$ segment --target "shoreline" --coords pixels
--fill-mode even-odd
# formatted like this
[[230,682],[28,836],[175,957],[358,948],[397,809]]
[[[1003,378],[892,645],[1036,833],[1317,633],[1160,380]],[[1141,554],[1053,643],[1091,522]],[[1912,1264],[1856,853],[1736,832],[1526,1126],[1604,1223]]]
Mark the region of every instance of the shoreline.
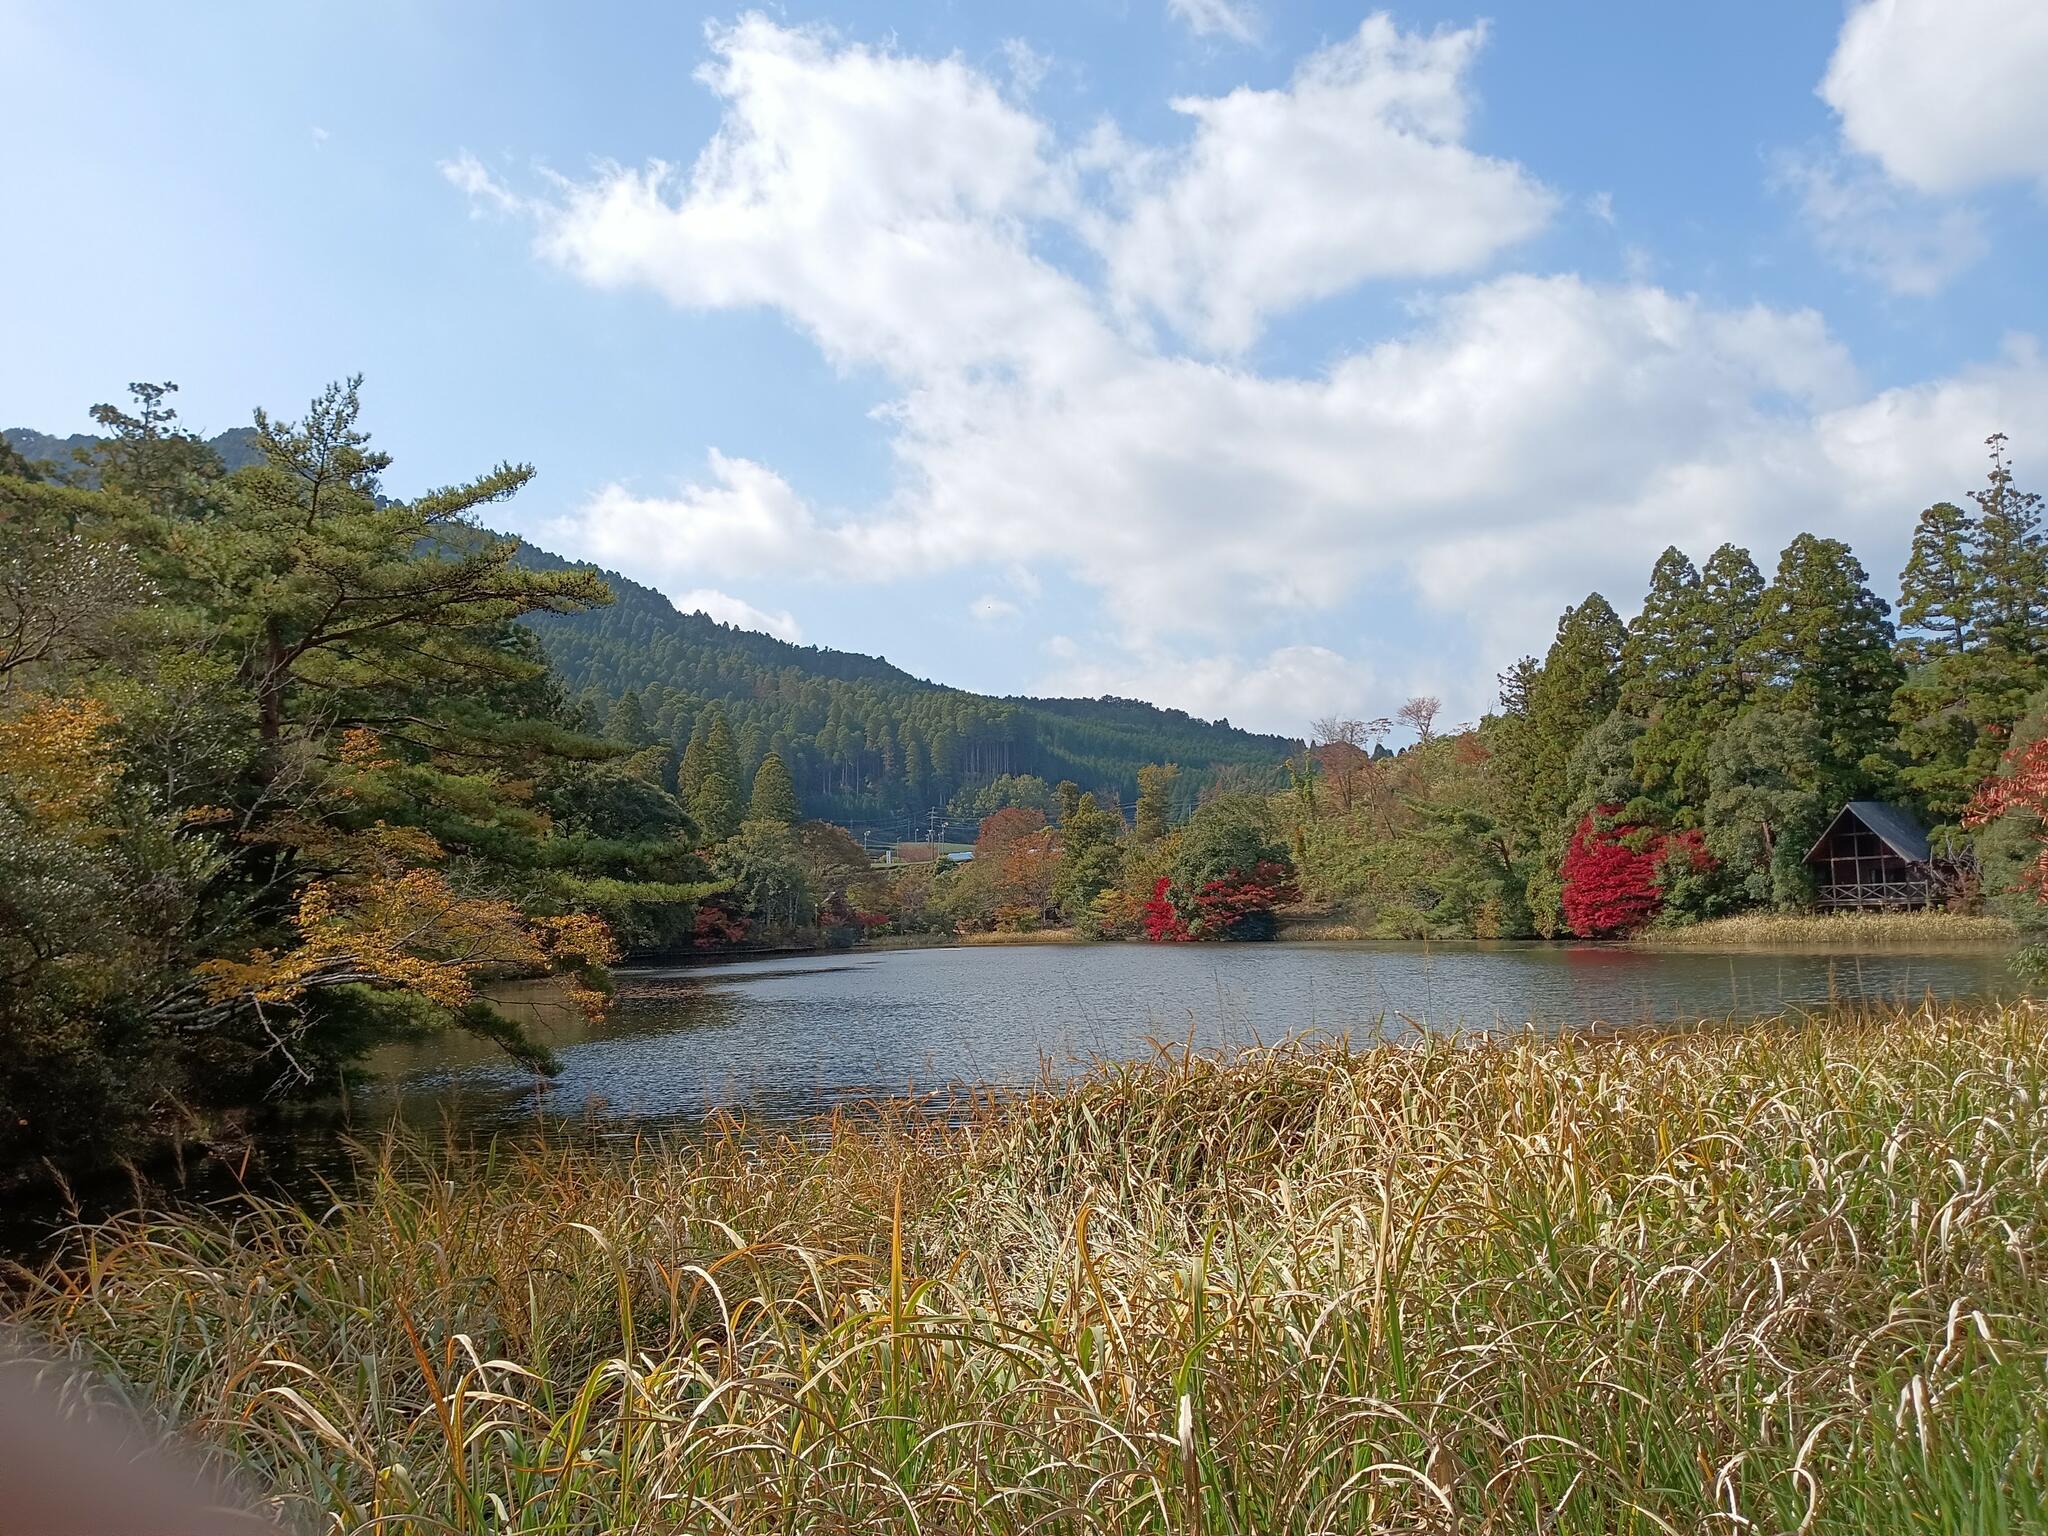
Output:
[[[1909,913],[1746,913],[1676,928],[1649,930],[1626,938],[1582,939],[1574,936],[1440,939],[1387,937],[1324,918],[1282,919],[1271,944],[1350,944],[1362,946],[1459,946],[1497,944],[1628,949],[1650,952],[1734,952],[1768,950],[1853,953],[1859,951],[1991,951],[2009,949],[2018,943],[2017,930],[2007,920],[1991,916],[1917,912]],[[1138,937],[1087,939],[1069,926],[1017,932],[885,935],[849,947],[823,945],[738,949],[631,960],[624,969],[723,964],[747,960],[941,949],[1061,946],[1089,947],[1141,943]]]

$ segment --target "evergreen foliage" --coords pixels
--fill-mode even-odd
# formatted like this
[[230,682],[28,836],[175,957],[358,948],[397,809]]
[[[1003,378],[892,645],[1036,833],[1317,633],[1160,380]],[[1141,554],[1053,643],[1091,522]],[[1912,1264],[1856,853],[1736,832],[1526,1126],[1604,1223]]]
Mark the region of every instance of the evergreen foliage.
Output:
[[792,825],[802,818],[793,783],[778,754],[770,752],[762,760],[753,780],[748,815],[748,819]]
[[1894,636],[1887,604],[1870,590],[1862,567],[1845,543],[1804,533],[1795,537],[1781,556],[1776,578],[1761,600],[1758,631],[1748,647],[1760,697],[1812,715],[1825,742],[1824,783],[1832,798],[1842,801],[1888,787],[1891,703],[1903,677],[1892,648]]

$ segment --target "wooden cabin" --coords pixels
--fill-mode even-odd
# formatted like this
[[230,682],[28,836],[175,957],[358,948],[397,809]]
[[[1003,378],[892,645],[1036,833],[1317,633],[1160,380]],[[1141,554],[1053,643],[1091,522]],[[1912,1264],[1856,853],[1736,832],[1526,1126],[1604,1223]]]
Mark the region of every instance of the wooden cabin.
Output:
[[1823,910],[1913,909],[1928,906],[1935,891],[1927,832],[1910,813],[1897,806],[1877,801],[1853,801],[1846,803],[1804,859],[1814,876],[1817,906]]

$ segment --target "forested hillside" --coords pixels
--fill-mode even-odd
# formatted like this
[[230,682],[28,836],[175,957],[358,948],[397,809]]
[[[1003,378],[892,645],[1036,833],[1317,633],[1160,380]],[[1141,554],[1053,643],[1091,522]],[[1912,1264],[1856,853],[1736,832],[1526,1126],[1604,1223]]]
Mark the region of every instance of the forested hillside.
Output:
[[[804,813],[908,837],[931,831],[933,812],[971,838],[973,790],[1005,775],[1075,780],[1107,802],[1129,805],[1136,796],[1138,768],[1153,761],[1179,763],[1183,812],[1226,769],[1251,786],[1280,783],[1279,763],[1300,745],[1283,737],[1255,734],[1135,700],[991,698],[921,680],[879,658],[787,642],[676,609],[664,595],[616,572],[603,571],[615,603],[598,611],[530,618],[564,684],[579,696],[592,726],[609,724],[635,745],[672,745],[676,762],[709,702],[720,702],[736,743],[745,784],[771,750],[789,767]],[[59,468],[73,484],[94,485],[106,438],[11,429],[4,437],[23,459]],[[261,459],[254,432],[245,428],[221,434],[206,444],[230,472]],[[539,572],[564,573],[572,564],[529,544],[520,563]]]
[[[1176,762],[1187,804],[1225,769],[1255,786],[1281,783],[1280,763],[1300,745],[1283,737],[1254,734],[1134,700],[990,698],[920,680],[881,659],[790,643],[677,610],[666,597],[613,571],[600,572],[616,599],[608,608],[564,616],[537,615],[530,619],[567,687],[580,693],[591,723],[637,745],[671,745],[678,761],[710,702],[718,702],[736,742],[744,784],[771,751],[788,766],[806,814],[910,835],[928,832],[934,808],[966,823],[976,817],[963,793],[1007,775],[1075,781],[1106,802],[1128,805],[1136,798],[1138,769],[1149,762]],[[563,571],[567,562],[531,547],[521,557],[536,570]]]
[[[41,473],[56,472],[72,484],[95,489],[100,483],[100,461],[109,437],[83,433],[60,437],[30,428],[11,428],[0,433],[0,437],[27,464]],[[254,428],[244,427],[227,430],[202,443],[217,460],[223,470],[230,472],[258,465],[264,459],[260,440]]]

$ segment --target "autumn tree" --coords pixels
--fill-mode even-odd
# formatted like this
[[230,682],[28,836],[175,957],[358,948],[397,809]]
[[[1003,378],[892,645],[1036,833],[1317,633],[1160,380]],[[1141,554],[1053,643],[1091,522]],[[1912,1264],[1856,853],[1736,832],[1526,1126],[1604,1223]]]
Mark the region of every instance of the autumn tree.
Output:
[[2023,940],[2015,965],[2032,982],[2048,981],[2048,691],[2041,692],[2024,713],[1996,773],[1985,782],[1967,810],[1966,824],[1975,830],[1987,888],[1995,906],[2013,921]]
[[[392,1027],[461,1027],[496,1040],[538,1068],[549,1059],[490,1003],[485,984],[501,976],[559,973],[595,1009],[618,930],[656,938],[716,887],[690,852],[687,817],[662,788],[660,763],[580,733],[523,617],[588,608],[608,595],[590,572],[533,569],[474,519],[528,479],[516,465],[410,501],[387,495],[352,383],[328,389],[297,424],[256,418],[260,464],[231,473],[176,423],[163,386],[138,387],[135,408],[94,413],[113,435],[90,459],[91,488],[0,478],[0,563],[27,600],[6,607],[15,660],[0,711],[0,823],[0,919],[34,963],[0,972],[0,1031],[35,1068],[2,1119],[52,1152],[88,1103],[104,1146],[329,1088],[360,1051]],[[39,602],[54,559],[75,576],[92,622],[53,628]],[[52,740],[91,781],[58,816],[46,773]]]

